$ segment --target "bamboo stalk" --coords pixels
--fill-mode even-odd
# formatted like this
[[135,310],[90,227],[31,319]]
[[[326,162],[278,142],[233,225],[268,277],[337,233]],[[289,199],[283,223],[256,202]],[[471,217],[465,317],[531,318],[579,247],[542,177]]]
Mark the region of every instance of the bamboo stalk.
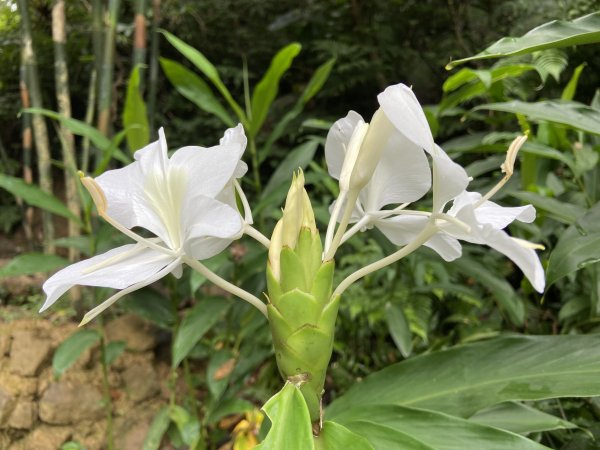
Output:
[[[54,48],[54,63],[56,92],[58,112],[67,117],[71,117],[71,106],[66,55],[66,31],[65,4],[64,0],[55,0],[52,10],[52,32]],[[64,166],[65,192],[67,206],[76,217],[80,217],[80,207],[76,174],[75,149],[75,141],[73,133],[61,123],[60,129],[62,148],[62,154]],[[80,234],[79,225],[71,219],[68,223],[68,237],[74,237]],[[69,257],[72,262],[79,258],[79,253],[75,247],[69,247]]]
[[147,107],[149,123],[149,129],[154,131],[154,124],[156,103],[158,74],[159,52],[159,41],[160,37],[157,31],[160,23],[160,12],[161,0],[153,0],[152,6],[153,10],[153,17],[151,31],[151,38],[149,80],[149,89]]
[[[24,64],[26,68],[29,93],[32,107],[37,108],[42,108],[43,106],[36,61],[35,52],[33,46],[30,21],[27,6],[27,0],[18,0],[18,6],[21,17],[22,39]],[[37,164],[39,175],[40,188],[47,193],[52,194],[51,159],[47,128],[44,118],[38,114],[34,114],[32,118],[33,132],[35,140],[35,146],[37,154]],[[54,253],[55,247],[53,243],[54,237],[54,228],[51,214],[46,211],[42,211],[42,218],[44,251],[47,253]]]
[[[145,8],[146,4],[145,0],[135,0],[134,34],[133,66],[144,65],[146,61],[147,43]],[[143,90],[144,81],[144,77],[140,72],[140,90]]]
[[99,83],[98,104],[99,108],[98,115],[98,129],[106,136],[110,135],[111,115],[111,105],[113,84],[114,64],[115,42],[116,25],[117,23],[120,4],[120,0],[109,0],[108,10],[105,14],[104,22],[105,28],[103,56],[101,68],[99,75]]
[[[33,142],[32,129],[32,122],[30,114],[22,114],[22,137],[23,159],[23,178],[26,183],[33,184],[32,161],[32,146]],[[21,53],[20,78],[20,93],[23,110],[31,106],[29,92],[27,85],[27,71],[24,58],[24,50]],[[33,241],[33,208],[29,206],[23,205],[23,226],[29,250],[32,250],[31,245]]]

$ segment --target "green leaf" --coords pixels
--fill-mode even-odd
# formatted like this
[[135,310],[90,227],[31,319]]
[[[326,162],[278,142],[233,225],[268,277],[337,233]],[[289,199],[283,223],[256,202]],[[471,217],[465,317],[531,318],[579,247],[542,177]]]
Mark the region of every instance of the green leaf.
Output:
[[562,277],[581,269],[591,264],[599,263],[600,259],[600,203],[596,203],[590,210],[572,225],[567,228],[561,235],[555,247],[550,256],[546,275],[547,285],[546,289]]
[[385,306],[386,319],[391,336],[402,355],[406,358],[412,353],[412,334],[407,320],[402,309],[399,305],[392,305],[389,301]]
[[42,108],[27,108],[22,110],[23,113],[39,114],[46,116],[59,121],[73,133],[79,136],[87,137],[97,148],[102,149],[108,148],[110,144],[110,140],[97,129],[90,125],[82,121],[65,116],[54,111]]
[[326,421],[323,425],[320,435],[314,439],[315,450],[374,450],[373,446],[364,438],[349,430],[343,426],[334,422]]
[[72,366],[81,355],[100,340],[101,336],[99,332],[93,329],[79,329],[68,338],[62,342],[53,355],[52,365],[55,377],[61,376],[68,368]]
[[188,445],[191,449],[195,449],[197,444],[201,437],[200,430],[200,424],[197,417],[190,414],[187,410],[180,406],[176,405],[171,405],[169,409],[169,416],[171,421],[175,423],[184,443]]
[[326,418],[334,420],[346,410],[356,405],[381,404],[385,403],[430,409],[460,416],[467,417],[486,407],[510,400],[537,400],[567,396],[574,397],[600,395],[600,385],[597,381],[600,370],[600,335],[564,335],[560,336],[511,336],[456,347],[451,349],[414,357],[370,375],[329,406],[326,411]]
[[186,314],[178,330],[174,340],[173,348],[172,363],[173,367],[177,367],[210,328],[215,325],[230,306],[230,302],[221,297],[208,297],[203,299]]
[[551,75],[558,84],[561,74],[568,65],[568,59],[566,54],[564,51],[557,49],[548,49],[534,54],[534,64],[537,71],[541,78],[543,83],[546,82],[548,75]]
[[488,90],[492,83],[492,75],[490,70],[475,70],[467,68],[464,68],[459,71],[447,79],[443,84],[443,92],[450,92],[471,81],[479,79]]
[[595,134],[600,134],[600,111],[578,102],[554,100],[535,102],[530,103],[517,100],[513,101],[480,105],[472,110],[492,110],[524,115],[530,119],[535,121],[544,120],[564,125],[576,129]]
[[280,162],[270,178],[261,195],[261,199],[266,198],[283,185],[288,185],[294,171],[298,170],[298,168],[305,169],[309,163],[313,160],[314,155],[319,144],[319,141],[312,139],[301,144],[289,152],[282,162]]
[[108,343],[105,348],[104,353],[104,360],[106,365],[109,366],[125,351],[126,347],[126,342],[122,341],[114,341]]
[[[359,405],[349,409],[337,416],[336,420],[351,430],[357,431],[361,435],[369,439],[375,448],[391,448],[378,445],[378,439],[379,430],[375,429],[374,438],[372,440],[370,427],[364,425],[369,422],[403,433],[429,448],[437,450],[481,450],[509,450],[513,449],[526,450],[542,450],[546,447],[516,434],[486,426],[438,412],[405,407],[387,404],[365,405]],[[359,422],[360,430],[356,430],[354,424]],[[404,448],[415,448],[409,445]]]
[[522,434],[560,429],[567,429],[578,428],[574,424],[521,403],[509,402],[499,404],[478,412],[469,418],[469,421],[517,433]]
[[0,270],[0,278],[4,277],[24,275],[28,275],[41,272],[50,272],[63,267],[69,264],[69,261],[61,257],[54,255],[35,253],[28,253],[19,255],[12,259],[4,266]]
[[270,107],[277,95],[280,79],[290,67],[293,60],[299,53],[301,49],[301,45],[297,43],[292,43],[283,48],[274,56],[266,73],[256,86],[252,95],[251,106],[252,115],[249,133],[250,136],[256,136],[263,124],[267,116]]
[[446,67],[449,70],[465,62],[484,59],[525,54],[540,50],[551,48],[560,48],[577,45],[590,44],[600,42],[600,13],[595,13],[570,21],[552,21],[535,28],[519,38],[511,37],[502,38],[477,55],[450,62]]
[[510,284],[503,278],[497,276],[478,261],[467,258],[461,258],[453,262],[453,263],[460,271],[466,275],[475,279],[489,290],[498,301],[501,307],[507,314],[510,320],[513,324],[518,326],[523,325],[525,318],[525,308],[523,303]]
[[195,104],[201,109],[216,116],[221,119],[226,126],[232,127],[236,124],[227,111],[217,99],[208,85],[199,77],[196,74],[177,62],[164,58],[160,58],[160,64],[165,74],[171,83],[180,94]]
[[146,288],[129,294],[125,299],[121,301],[121,305],[127,310],[165,329],[171,329],[176,319],[175,315],[170,305],[169,299],[150,288]]
[[[320,91],[327,80],[336,61],[336,58],[331,58],[316,69],[301,95],[292,109],[283,116],[275,125],[273,130],[268,137],[265,144],[259,153],[259,161],[262,162],[270,153],[272,146],[281,136],[285,131],[288,126],[303,110],[306,104]],[[329,129],[329,126],[324,129]]]
[[271,428],[264,441],[255,448],[255,450],[314,450],[315,446],[313,440],[311,423],[309,413],[303,396],[298,388],[294,385],[287,382],[281,391],[269,399],[266,404],[262,408],[270,419],[272,424]]
[[237,102],[233,98],[228,90],[221,80],[218,72],[215,66],[199,51],[165,30],[159,31],[166,37],[170,44],[174,47],[193,64],[209,79],[225,99],[236,114],[246,129],[248,128],[248,120],[244,112]]
[[126,134],[128,146],[131,152],[133,152],[146,146],[149,142],[149,127],[146,106],[140,92],[140,67],[138,64],[132,71],[129,79],[123,113],[123,126],[127,130]]
[[0,187],[6,190],[16,197],[19,197],[28,204],[50,212],[57,215],[64,217],[77,223],[83,225],[80,219],[75,216],[61,201],[51,194],[44,191],[36,185],[30,184],[19,178],[9,176],[4,174],[0,174]]
[[432,447],[427,445],[400,431],[388,426],[366,420],[357,420],[352,422],[350,426],[352,430],[362,436],[366,436],[375,449],[391,449],[414,450],[437,450]]
[[537,210],[542,210],[550,217],[563,223],[570,224],[574,223],[579,218],[584,215],[586,210],[582,207],[578,205],[564,202],[532,192],[510,192],[510,195],[521,200],[523,202],[532,204]]
[[562,100],[569,101],[573,100],[575,95],[578,84],[579,79],[581,74],[587,63],[584,62],[575,68],[572,76],[567,84],[563,90],[561,97]]
[[208,389],[214,399],[220,399],[228,386],[236,361],[233,354],[229,349],[225,348],[215,352],[212,354],[207,367],[206,374]]
[[159,450],[162,439],[168,428],[171,420],[169,414],[169,407],[163,407],[156,415],[153,420],[144,442],[142,450]]

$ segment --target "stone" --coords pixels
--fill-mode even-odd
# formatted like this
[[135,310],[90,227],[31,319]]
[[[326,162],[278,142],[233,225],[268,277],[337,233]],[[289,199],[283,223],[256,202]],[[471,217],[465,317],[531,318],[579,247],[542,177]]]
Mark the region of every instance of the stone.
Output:
[[44,362],[48,360],[52,350],[52,346],[48,339],[41,336],[30,330],[15,330],[12,334],[13,339],[11,347],[10,358],[10,368],[11,372],[22,376],[36,376],[41,368]]
[[15,397],[10,394],[0,387],[0,427],[3,427],[7,420],[10,416],[13,410],[16,401]]
[[41,397],[39,404],[39,416],[42,421],[49,424],[58,425],[67,425],[86,420],[99,419],[103,414],[103,398],[96,388],[82,383],[65,381],[59,381],[59,382],[51,384]]
[[135,315],[123,315],[107,324],[106,328],[106,332],[109,341],[125,341],[127,345],[127,349],[136,352],[141,352],[154,349],[158,343],[158,328],[154,326],[150,323]]
[[17,429],[21,429],[28,430],[32,428],[34,424],[37,414],[37,410],[36,403],[32,401],[28,401],[19,401],[15,407],[8,421],[8,427]]
[[159,394],[160,390],[160,385],[154,368],[149,363],[143,363],[145,364],[134,365],[126,369],[123,373],[123,379],[125,383],[125,389],[131,399],[135,402],[140,402],[155,396]]
[[57,427],[45,425],[41,425],[25,438],[22,446],[18,447],[19,449],[28,450],[58,450],[64,443],[70,439],[72,431],[64,427]]
[[0,371],[0,386],[7,392],[15,397],[20,396],[30,397],[35,395],[37,392],[38,379],[31,377],[22,377],[12,374],[7,371],[4,372]]

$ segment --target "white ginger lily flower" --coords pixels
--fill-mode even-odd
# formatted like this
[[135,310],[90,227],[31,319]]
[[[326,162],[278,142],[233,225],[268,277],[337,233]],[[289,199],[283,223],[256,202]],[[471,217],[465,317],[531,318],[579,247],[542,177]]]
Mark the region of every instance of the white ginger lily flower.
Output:
[[[332,206],[332,222],[338,220],[342,223],[345,218],[339,219],[339,210],[345,208],[346,192],[357,191],[355,196],[347,195],[348,200],[356,203],[352,211],[348,211],[347,223],[354,223],[379,211],[386,205],[407,203],[415,201],[422,197],[431,187],[431,173],[428,161],[424,151],[433,152],[433,139],[423,112],[411,89],[401,83],[387,88],[378,95],[379,108],[375,113],[370,124],[366,124],[358,113],[350,111],[346,117],[337,121],[329,131],[325,145],[326,161],[330,175],[340,181],[340,196]],[[330,223],[325,248],[332,247],[333,224]],[[361,223],[362,227],[368,226],[371,219],[366,219]],[[332,248],[328,256],[331,257],[336,248]]]
[[[167,145],[163,130],[159,129],[159,140],[136,152],[134,162],[123,168],[106,172],[95,179],[82,177],[83,183],[92,196],[100,216],[137,242],[116,248],[105,253],[74,264],[58,272],[44,283],[43,289],[47,297],[40,311],[44,311],[57,301],[60,296],[76,284],[113,288],[121,290],[85,315],[82,324],[88,322],[124,295],[148,285],[170,273],[180,277],[184,262],[198,269],[204,267],[197,261],[209,258],[219,253],[232,241],[242,236],[245,222],[252,221],[247,210],[243,221],[235,205],[235,178],[243,175],[247,168],[240,159],[245,149],[246,141],[242,125],[228,130],[218,146],[207,148],[191,146],[179,149],[169,158],[167,154]],[[155,238],[144,238],[131,230],[139,226],[155,234]]]
[[[512,175],[516,154],[526,138],[521,136],[515,140],[509,149],[506,160],[502,167],[505,177],[489,192],[484,197],[480,194],[463,190],[457,193],[463,182],[458,182],[456,167],[449,167],[450,171],[439,177],[437,186],[433,188],[440,193],[438,197],[439,205],[432,213],[407,212],[407,215],[400,215],[387,219],[381,219],[376,222],[377,226],[391,242],[397,245],[405,245],[415,240],[426,227],[433,225],[437,231],[423,244],[431,248],[447,261],[451,261],[461,256],[462,252],[459,240],[476,244],[487,245],[508,257],[520,268],[536,290],[540,293],[544,291],[545,281],[543,268],[534,249],[543,249],[543,247],[508,235],[504,230],[509,224],[516,220],[528,223],[535,221],[536,211],[532,205],[517,207],[503,207],[488,200]],[[453,197],[452,205],[446,214],[442,213],[445,203]]]

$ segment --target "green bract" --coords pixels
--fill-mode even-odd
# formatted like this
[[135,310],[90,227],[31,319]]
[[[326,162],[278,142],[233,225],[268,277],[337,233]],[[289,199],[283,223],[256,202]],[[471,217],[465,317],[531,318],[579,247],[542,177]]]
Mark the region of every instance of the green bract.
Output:
[[339,296],[332,297],[332,287],[334,267],[333,260],[322,262],[322,244],[314,219],[313,211],[303,186],[305,180],[300,172],[294,179],[287,198],[283,217],[276,226],[272,238],[267,271],[267,283],[269,300],[268,313],[278,367],[283,377],[299,387],[307,403],[312,422],[320,418],[320,406],[326,372],[332,351],[335,322],[338,310]]

